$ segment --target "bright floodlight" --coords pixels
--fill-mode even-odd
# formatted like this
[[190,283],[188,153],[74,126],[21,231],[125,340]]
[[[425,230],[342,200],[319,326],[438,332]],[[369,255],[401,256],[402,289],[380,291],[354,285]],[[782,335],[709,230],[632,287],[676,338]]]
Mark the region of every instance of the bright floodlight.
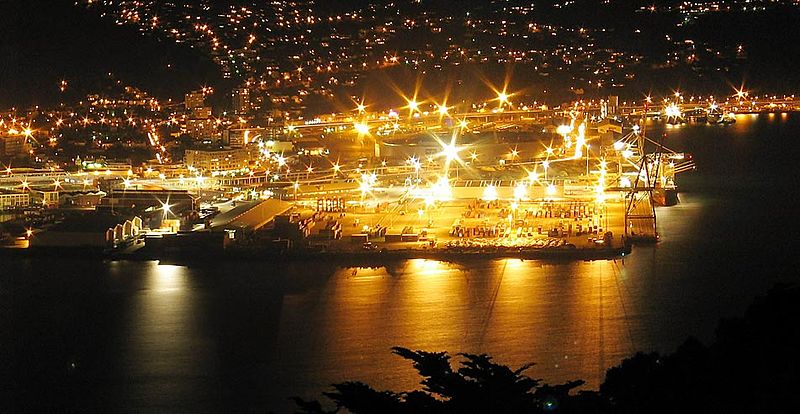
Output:
[[518,200],[522,200],[527,199],[527,188],[524,184],[520,183],[514,189],[514,198]]
[[167,215],[171,212],[171,205],[167,203],[162,203],[161,210],[163,211],[163,215],[166,219]]
[[560,135],[565,135],[569,134],[572,130],[572,127],[568,125],[559,125],[556,130],[556,132]]
[[508,100],[509,96],[506,92],[502,91],[497,94],[497,100],[501,103],[508,103]]
[[431,188],[436,199],[444,201],[452,199],[452,190],[450,186],[449,181],[445,176],[440,176],[435,184]]
[[443,148],[442,153],[445,157],[447,161],[451,161],[458,158],[458,153],[459,149],[452,143],[450,144],[443,144]]
[[362,173],[359,187],[362,193],[362,196],[367,193],[370,192],[373,186],[377,180],[377,176],[373,174]]
[[366,107],[363,103],[359,103],[357,106],[357,111],[361,113],[365,112]]
[[419,104],[413,99],[409,100],[407,100],[407,105],[410,111],[413,112],[418,110],[418,108]]
[[667,105],[664,110],[664,114],[669,118],[678,118],[681,116],[681,112],[679,108],[675,103],[670,103],[672,104]]
[[357,131],[359,135],[365,135],[369,134],[370,129],[369,125],[362,123],[355,123],[354,126],[355,130]]
[[495,186],[493,185],[488,185],[484,190],[483,194],[482,199],[486,201],[493,201],[497,200],[498,196],[497,190]]
[[446,116],[448,113],[449,109],[447,106],[443,105],[439,105],[438,107],[438,111],[441,116]]

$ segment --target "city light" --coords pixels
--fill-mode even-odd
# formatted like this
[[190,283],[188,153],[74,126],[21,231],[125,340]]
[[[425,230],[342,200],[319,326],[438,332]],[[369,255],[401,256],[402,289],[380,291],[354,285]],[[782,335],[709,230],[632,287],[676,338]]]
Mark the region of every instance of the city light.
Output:
[[681,117],[681,112],[678,106],[674,103],[671,103],[665,107],[664,110],[664,114],[667,118],[671,118],[676,119]]
[[498,194],[496,186],[492,185],[488,185],[483,191],[482,200],[492,202],[490,201],[494,201],[498,199]]
[[163,214],[163,218],[165,219],[167,218],[169,213],[171,213],[171,207],[173,207],[173,206],[167,203],[161,203],[161,209]]
[[411,100],[407,100],[407,107],[409,110],[409,112],[413,114],[413,113],[418,111],[419,109],[419,103],[414,99],[409,99]]
[[354,128],[359,135],[368,135],[370,131],[370,126],[364,123],[354,123]]
[[[766,288],[761,273],[789,274],[794,245],[794,170],[800,110],[797,64],[797,0],[625,1],[310,1],[198,1],[83,0],[68,2],[19,2],[21,13],[3,21],[16,35],[3,40],[13,81],[0,97],[0,269],[24,284],[19,341],[43,357],[16,363],[34,388],[53,384],[86,406],[129,406],[131,389],[137,406],[261,407],[265,410],[368,407],[376,398],[366,384],[347,406],[319,385],[358,380],[346,376],[388,372],[389,384],[412,384],[379,400],[385,411],[409,409],[536,412],[583,407],[635,412],[654,398],[629,392],[639,378],[666,413],[694,407],[742,405],[737,377],[719,379],[738,357],[744,364],[745,385],[754,385],[743,405],[779,408],[794,392],[774,384],[794,367],[722,348],[760,338],[793,355],[774,335],[735,335],[699,348],[690,341],[689,365],[671,356],[626,364],[638,350],[668,349],[691,328],[707,329],[722,310],[714,298],[736,298]],[[499,351],[508,363],[530,358],[543,361],[536,377],[577,381],[552,386],[528,376],[524,368],[496,369],[482,353],[476,359],[503,378],[475,378],[475,352]],[[419,366],[380,367],[392,351],[417,361],[434,351],[449,388],[433,389]],[[58,407],[34,389],[19,406]],[[207,383],[233,392],[204,393]],[[737,283],[721,283],[733,268]],[[328,401],[304,401],[312,392]],[[597,378],[616,369],[619,378]]]
[[527,197],[528,187],[521,183],[514,188],[514,198],[517,200],[525,200],[529,197]]
[[502,91],[497,93],[497,99],[501,105],[504,104],[509,104],[509,101],[510,95],[505,92],[506,91]]

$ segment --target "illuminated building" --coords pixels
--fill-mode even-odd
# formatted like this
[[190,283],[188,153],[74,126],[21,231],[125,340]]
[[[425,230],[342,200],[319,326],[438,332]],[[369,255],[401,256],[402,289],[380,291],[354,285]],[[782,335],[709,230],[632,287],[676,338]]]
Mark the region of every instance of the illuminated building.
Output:
[[249,113],[251,109],[250,94],[248,88],[238,88],[233,91],[231,95],[232,99],[232,109],[235,115],[244,115]]
[[257,151],[249,147],[242,148],[215,150],[186,150],[184,159],[186,164],[193,167],[202,172],[212,172],[238,170],[249,166],[251,161],[255,159],[257,155]]
[[213,119],[195,119],[193,118],[186,121],[186,132],[194,139],[200,141],[216,138],[217,134],[216,124]]
[[0,156],[7,158],[15,158],[27,156],[30,149],[25,135],[19,134],[21,135],[5,135],[0,138]]
[[11,210],[19,208],[26,207],[30,205],[30,197],[29,193],[25,192],[16,192],[0,190],[0,211],[5,210]]
[[192,110],[198,108],[204,107],[204,93],[200,90],[195,91],[185,94],[185,106],[187,110]]
[[106,211],[120,209],[140,211],[144,211],[148,209],[153,209],[160,210],[165,204],[169,205],[171,213],[177,215],[184,211],[190,211],[195,209],[196,199],[185,190],[133,190],[115,191],[110,191],[106,197],[102,198],[100,203],[97,207],[97,211]]

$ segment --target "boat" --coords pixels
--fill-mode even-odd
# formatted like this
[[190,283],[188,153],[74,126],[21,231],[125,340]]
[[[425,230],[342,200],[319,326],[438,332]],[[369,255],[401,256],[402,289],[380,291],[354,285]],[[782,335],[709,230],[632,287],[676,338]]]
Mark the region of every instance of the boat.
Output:
[[657,206],[672,206],[676,205],[680,202],[677,188],[670,188],[656,187],[653,192],[653,200]]

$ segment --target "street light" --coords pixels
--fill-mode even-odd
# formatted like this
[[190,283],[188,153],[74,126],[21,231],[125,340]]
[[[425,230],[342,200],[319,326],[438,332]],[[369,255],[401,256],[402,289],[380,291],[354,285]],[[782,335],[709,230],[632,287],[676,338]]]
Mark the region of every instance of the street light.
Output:
[[370,126],[364,123],[354,123],[354,128],[360,136],[369,134]]
[[532,185],[534,184],[532,183],[539,181],[539,173],[534,170],[528,172],[528,176],[529,184]]
[[167,203],[162,203],[161,209],[163,213],[163,219],[166,219],[171,211],[171,205]]
[[498,196],[497,189],[494,185],[490,185],[485,188],[483,192],[482,199],[485,201],[489,201],[489,202],[497,200]]
[[414,98],[412,99],[407,99],[407,107],[409,110],[409,115],[411,115],[419,110],[419,104]]
[[505,104],[507,104],[510,106],[509,98],[511,95],[506,93],[505,90],[504,90],[497,93],[497,98],[495,99],[499,102],[499,106],[501,107]]

